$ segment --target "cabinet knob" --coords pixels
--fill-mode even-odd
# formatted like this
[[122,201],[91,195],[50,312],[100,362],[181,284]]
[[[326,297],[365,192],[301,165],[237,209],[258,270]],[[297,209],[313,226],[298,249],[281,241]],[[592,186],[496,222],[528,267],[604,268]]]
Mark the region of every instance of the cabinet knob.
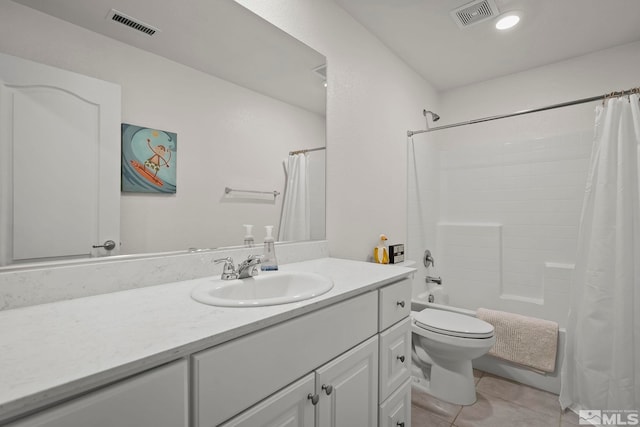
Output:
[[396,425],[399,427],[404,427],[405,425],[405,423],[403,422],[398,421]]
[[307,397],[311,401],[313,405],[317,405],[317,404],[319,401],[319,395],[317,394],[313,394],[309,393]]
[[405,307],[405,301],[397,301],[397,305],[403,308]]
[[331,385],[322,385],[321,389],[325,391],[327,395],[329,395],[331,394],[333,390],[333,386]]
[[399,355],[401,356],[397,356],[397,360],[400,360],[401,363],[404,363],[405,359],[405,356],[403,355]]

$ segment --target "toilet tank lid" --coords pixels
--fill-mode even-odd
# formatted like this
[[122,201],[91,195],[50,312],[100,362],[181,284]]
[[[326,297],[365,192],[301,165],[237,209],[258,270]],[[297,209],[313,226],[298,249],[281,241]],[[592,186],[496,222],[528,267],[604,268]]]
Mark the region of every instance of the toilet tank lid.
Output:
[[477,318],[443,310],[433,309],[427,308],[415,314],[414,319],[419,325],[430,329],[434,329],[472,336],[482,337],[491,336],[494,331],[494,327],[489,323]]

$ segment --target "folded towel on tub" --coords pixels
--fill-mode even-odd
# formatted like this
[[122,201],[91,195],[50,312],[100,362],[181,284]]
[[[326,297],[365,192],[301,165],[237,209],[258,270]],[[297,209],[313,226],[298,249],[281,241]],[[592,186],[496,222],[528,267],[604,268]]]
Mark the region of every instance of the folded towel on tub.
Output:
[[558,338],[558,326],[556,322],[524,316],[512,313],[480,308],[477,312],[477,317],[493,325],[495,330],[496,342],[488,354],[541,372],[554,372],[555,368]]

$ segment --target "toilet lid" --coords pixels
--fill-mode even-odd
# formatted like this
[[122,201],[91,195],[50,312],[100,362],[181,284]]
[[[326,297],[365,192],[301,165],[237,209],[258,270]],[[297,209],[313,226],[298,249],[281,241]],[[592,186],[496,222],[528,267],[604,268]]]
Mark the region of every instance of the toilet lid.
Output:
[[416,325],[422,328],[433,332],[460,337],[473,338],[490,338],[494,333],[494,327],[490,324],[477,318],[457,313],[441,310],[427,308],[415,314],[414,319]]

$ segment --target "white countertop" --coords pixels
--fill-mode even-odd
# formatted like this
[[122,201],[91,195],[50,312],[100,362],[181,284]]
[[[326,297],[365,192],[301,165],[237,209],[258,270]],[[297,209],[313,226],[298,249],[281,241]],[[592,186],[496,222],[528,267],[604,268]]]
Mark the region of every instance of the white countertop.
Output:
[[377,264],[331,258],[324,258],[279,266],[281,271],[301,271],[318,273],[332,278],[335,286],[328,293],[306,301],[267,307],[227,308],[205,305],[191,299],[190,294],[196,283],[192,280],[142,288],[4,311],[0,311],[0,422],[17,415],[89,390],[243,335],[360,294],[410,275],[415,269],[398,266]]

